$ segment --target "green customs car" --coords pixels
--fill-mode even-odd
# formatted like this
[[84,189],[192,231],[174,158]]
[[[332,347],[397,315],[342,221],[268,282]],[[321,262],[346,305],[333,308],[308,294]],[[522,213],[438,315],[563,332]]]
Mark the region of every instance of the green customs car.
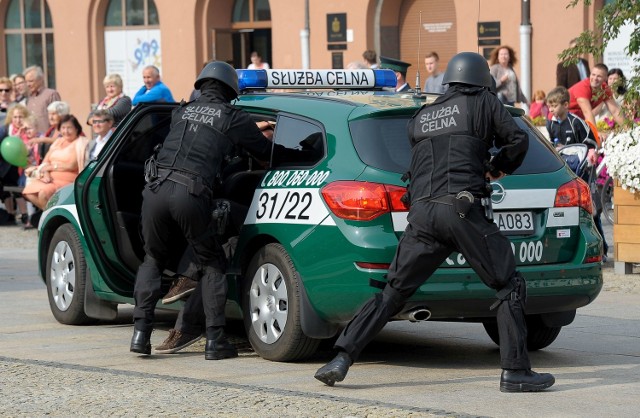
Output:
[[[239,157],[230,162],[217,194],[248,207],[246,219],[237,239],[227,276],[229,281],[228,318],[243,319],[250,343],[261,357],[282,362],[305,358],[315,351],[321,339],[334,337],[362,303],[385,284],[385,275],[407,222],[407,210],[401,200],[406,184],[400,179],[409,166],[411,152],[406,129],[407,121],[422,104],[436,97],[416,97],[383,91],[380,87],[395,85],[395,77],[387,70],[257,70],[238,70],[242,94],[236,104],[258,119],[277,122],[273,142],[304,151],[301,160],[276,164]],[[52,199],[40,220],[39,269],[48,291],[51,310],[58,321],[69,325],[116,317],[118,304],[131,304],[135,276],[144,254],[139,231],[144,162],[168,133],[171,111],[178,105],[154,104],[136,107],[121,124],[96,161],[92,161],[72,186],[61,189]],[[527,322],[529,327],[528,344],[530,351],[546,347],[556,339],[562,327],[572,322],[577,309],[593,301],[602,288],[601,239],[592,221],[592,205],[588,186],[574,175],[550,145],[524,117],[520,110],[509,108],[517,124],[529,134],[530,147],[523,165],[513,174],[493,183],[494,220],[510,239],[518,267],[528,282]],[[452,254],[430,280],[423,284],[395,319],[482,322],[489,336],[498,343],[495,314],[488,309],[495,300],[495,292],[484,285],[459,254]],[[173,267],[182,253],[185,242],[175,242],[175,260],[166,260]],[[167,289],[173,273],[168,270]]]

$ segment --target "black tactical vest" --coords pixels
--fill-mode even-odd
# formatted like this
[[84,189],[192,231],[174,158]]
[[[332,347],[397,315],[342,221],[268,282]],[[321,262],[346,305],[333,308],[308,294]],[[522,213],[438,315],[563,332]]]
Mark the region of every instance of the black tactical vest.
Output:
[[474,95],[465,95],[458,92],[454,92],[443,96],[430,105],[424,107],[413,116],[412,160],[410,168],[411,180],[409,190],[412,201],[456,193],[465,190],[477,196],[486,195],[485,175],[485,163],[488,157],[488,147],[484,140],[477,137],[473,129],[472,115],[476,101]]
[[172,115],[171,130],[157,156],[158,167],[174,169],[200,177],[208,187],[213,187],[225,160],[234,151],[234,146],[231,140],[226,135],[233,110],[231,106],[222,102],[211,102],[202,96],[196,100],[180,107]]

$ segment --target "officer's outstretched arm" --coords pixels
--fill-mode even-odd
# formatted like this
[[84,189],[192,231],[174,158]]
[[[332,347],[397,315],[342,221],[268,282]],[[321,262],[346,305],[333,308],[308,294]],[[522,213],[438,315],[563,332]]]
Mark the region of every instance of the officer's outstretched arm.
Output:
[[487,178],[491,181],[495,181],[500,179],[506,176],[506,173],[505,173],[501,171],[493,172],[487,171],[485,174],[485,178]]

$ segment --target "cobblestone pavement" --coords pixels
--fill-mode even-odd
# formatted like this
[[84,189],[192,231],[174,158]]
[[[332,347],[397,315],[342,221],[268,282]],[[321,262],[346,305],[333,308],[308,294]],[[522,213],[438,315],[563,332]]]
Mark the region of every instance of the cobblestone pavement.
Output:
[[0,415],[32,417],[38,416],[59,417],[82,416],[120,417],[137,416],[213,416],[330,417],[366,417],[389,416],[418,417],[465,416],[443,411],[419,409],[410,409],[401,406],[330,396],[312,395],[306,392],[287,391],[219,382],[202,379],[174,377],[149,373],[122,371],[49,362],[22,360],[0,357],[0,372],[2,384],[0,388]]

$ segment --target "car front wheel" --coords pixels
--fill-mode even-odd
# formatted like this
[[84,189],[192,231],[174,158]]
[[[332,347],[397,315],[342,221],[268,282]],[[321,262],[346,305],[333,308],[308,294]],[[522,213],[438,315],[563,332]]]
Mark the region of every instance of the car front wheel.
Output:
[[[526,317],[528,333],[527,338],[527,346],[529,351],[535,351],[545,348],[554,342],[558,336],[562,328],[561,326],[557,327],[552,327],[545,325],[541,318],[536,315]],[[482,323],[486,332],[493,342],[499,345],[499,337],[497,323],[494,321],[487,321]]]
[[80,240],[76,231],[70,224],[64,224],[57,229],[51,240],[47,257],[46,273],[46,282],[49,302],[51,310],[55,318],[61,323],[69,325],[77,325],[89,323],[93,320],[84,313],[84,298],[86,282],[86,263],[81,248]]
[[315,352],[320,341],[306,336],[302,331],[300,319],[301,281],[291,259],[284,248],[278,244],[268,244],[257,252],[249,264],[244,282],[243,297],[244,325],[250,342],[257,354],[266,359],[276,361],[291,361],[304,359]]

